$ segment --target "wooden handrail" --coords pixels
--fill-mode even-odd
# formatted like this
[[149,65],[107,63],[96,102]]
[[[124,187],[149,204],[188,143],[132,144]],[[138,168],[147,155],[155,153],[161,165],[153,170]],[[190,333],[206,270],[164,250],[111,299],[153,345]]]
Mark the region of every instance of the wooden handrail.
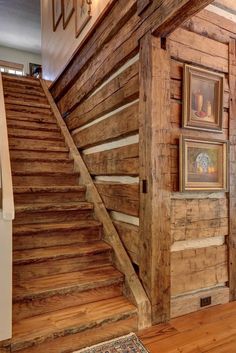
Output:
[[3,219],[8,221],[13,220],[15,216],[14,205],[13,192],[12,179],[10,159],[9,150],[8,138],[6,118],[3,89],[2,79],[2,75],[0,72],[0,169],[1,173],[0,182],[2,198],[2,203],[1,203]]
[[0,192],[0,267],[0,341],[9,339],[12,335],[12,221],[15,215],[14,206],[13,191],[11,170],[9,150],[8,137],[6,118],[2,80],[2,76],[0,72]]

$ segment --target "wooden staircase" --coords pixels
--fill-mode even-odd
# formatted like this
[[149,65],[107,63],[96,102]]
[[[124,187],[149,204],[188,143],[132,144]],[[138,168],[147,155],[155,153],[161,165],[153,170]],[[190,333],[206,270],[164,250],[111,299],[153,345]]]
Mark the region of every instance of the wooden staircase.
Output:
[[13,337],[8,347],[12,352],[29,353],[68,353],[89,345],[137,330],[137,309],[123,294],[124,277],[112,264],[112,248],[102,240],[103,227],[94,217],[92,203],[86,201],[86,187],[78,184],[78,174],[74,170],[74,165],[69,156],[68,150],[39,80],[29,78],[22,78],[4,75],[3,79],[9,138],[16,216],[13,226],[14,265],[13,282]]

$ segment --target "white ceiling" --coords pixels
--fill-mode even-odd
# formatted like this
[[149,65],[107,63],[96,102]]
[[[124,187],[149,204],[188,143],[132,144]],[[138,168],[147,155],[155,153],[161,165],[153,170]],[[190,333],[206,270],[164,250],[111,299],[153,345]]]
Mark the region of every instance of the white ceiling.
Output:
[[0,0],[0,45],[27,51],[35,53],[40,53],[41,49],[41,40],[40,5],[40,0]]

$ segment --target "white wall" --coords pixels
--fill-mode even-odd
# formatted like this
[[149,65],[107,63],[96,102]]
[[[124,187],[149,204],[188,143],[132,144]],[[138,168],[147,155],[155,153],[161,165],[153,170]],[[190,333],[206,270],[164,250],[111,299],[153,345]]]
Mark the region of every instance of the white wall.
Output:
[[62,19],[60,22],[55,32],[53,32],[52,15],[52,0],[41,0],[41,23],[42,32],[41,36],[42,40],[42,52],[43,78],[49,80],[54,81],[57,76],[61,73],[78,46],[94,24],[102,12],[111,0],[92,0],[92,18],[78,37],[75,37],[75,12],[72,16],[65,30],[63,30]]
[[0,46],[0,60],[3,60],[16,63],[23,64],[24,66],[24,71],[25,73],[29,73],[29,63],[41,64],[41,55],[40,55],[33,53],[19,50],[11,48]]

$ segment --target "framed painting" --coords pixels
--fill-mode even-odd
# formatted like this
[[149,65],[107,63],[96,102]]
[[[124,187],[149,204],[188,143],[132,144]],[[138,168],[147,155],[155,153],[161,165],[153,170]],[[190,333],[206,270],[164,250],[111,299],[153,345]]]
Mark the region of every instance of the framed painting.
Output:
[[189,65],[185,65],[184,68],[183,102],[183,127],[185,128],[218,132],[222,132],[223,118],[223,108],[224,86],[224,75],[207,70],[202,69]]
[[71,18],[74,11],[74,0],[62,0],[62,4],[63,22],[63,28],[65,29],[69,22]]
[[92,17],[92,0],[75,0],[76,5],[75,6],[75,12],[76,10],[75,17],[75,24],[76,30],[75,28],[76,36],[77,37],[78,37],[85,27]]
[[30,76],[34,77],[41,78],[42,74],[42,66],[40,64],[30,63],[29,64],[29,72]]
[[62,17],[62,1],[60,0],[54,0],[52,1],[53,23],[53,31],[57,31],[56,30],[60,21]]
[[229,148],[228,141],[199,139],[181,136],[180,141],[180,191],[228,191],[228,162]]

